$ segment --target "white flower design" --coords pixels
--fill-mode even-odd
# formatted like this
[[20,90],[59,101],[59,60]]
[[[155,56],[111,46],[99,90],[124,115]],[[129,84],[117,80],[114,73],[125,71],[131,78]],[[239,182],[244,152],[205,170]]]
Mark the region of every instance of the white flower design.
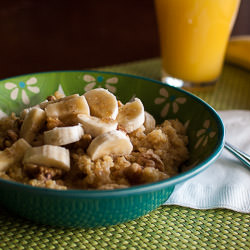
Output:
[[21,91],[21,95],[22,101],[26,105],[30,103],[29,97],[28,96],[26,92],[27,90],[31,92],[36,94],[40,92],[40,88],[36,86],[32,86],[35,85],[37,83],[37,79],[34,77],[32,77],[26,81],[26,83],[22,81],[21,80],[18,84],[10,82],[5,83],[5,85],[4,85],[7,90],[11,90],[10,97],[12,100],[16,100],[18,96],[19,90]]
[[1,110],[0,111],[0,119],[8,116],[7,115],[7,114]]
[[87,74],[83,76],[83,80],[88,83],[83,90],[88,91],[96,87],[104,87],[110,91],[110,92],[115,93],[117,89],[115,88],[117,87],[113,86],[113,85],[118,83],[118,78],[116,77],[112,77],[105,80],[104,79],[103,75],[102,77],[101,75],[96,77],[96,78],[90,75]]
[[197,141],[195,145],[195,149],[197,149],[200,145],[203,146],[203,147],[207,145],[209,138],[213,138],[216,134],[216,132],[211,130],[210,125],[210,120],[205,120],[203,124],[203,128],[197,131],[196,135],[199,139]]
[[186,102],[186,98],[184,97],[177,97],[173,95],[169,96],[169,94],[167,90],[164,88],[159,89],[160,97],[158,97],[154,100],[155,104],[159,105],[165,102],[166,102],[162,109],[160,114],[162,118],[163,117],[166,117],[172,104],[172,110],[175,115],[179,110],[179,106],[180,104],[184,104]]

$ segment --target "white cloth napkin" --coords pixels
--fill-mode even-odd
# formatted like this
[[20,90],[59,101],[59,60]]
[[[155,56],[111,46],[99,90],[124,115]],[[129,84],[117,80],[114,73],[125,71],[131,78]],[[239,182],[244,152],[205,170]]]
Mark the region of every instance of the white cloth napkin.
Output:
[[[250,213],[250,169],[245,168],[239,160],[225,149],[224,148],[222,153],[215,163],[214,163],[201,173],[182,184],[178,184],[169,199],[165,203],[165,205],[177,205],[199,209],[225,208],[244,213]],[[226,133],[226,141],[231,144],[249,154],[250,154],[250,111],[244,110],[229,110],[227,111],[220,111],[218,112],[224,122]]]

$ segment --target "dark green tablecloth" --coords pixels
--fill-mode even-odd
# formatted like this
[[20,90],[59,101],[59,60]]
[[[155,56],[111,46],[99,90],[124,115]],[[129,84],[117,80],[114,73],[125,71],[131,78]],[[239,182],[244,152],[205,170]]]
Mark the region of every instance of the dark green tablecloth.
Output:
[[[155,249],[225,249],[250,249],[250,215],[236,212],[224,209],[198,210],[176,206],[163,206],[145,216],[130,222],[114,226],[94,229],[58,228],[35,224],[24,219],[16,217],[0,207],[0,249],[63,249],[67,248],[82,249]],[[216,109],[250,109],[250,72],[240,68],[229,65],[225,65],[224,69],[215,89],[211,91],[202,93],[198,92],[195,93],[210,104]],[[101,70],[120,72],[144,76],[156,79],[159,79],[160,73],[160,59],[149,60],[102,68]]]

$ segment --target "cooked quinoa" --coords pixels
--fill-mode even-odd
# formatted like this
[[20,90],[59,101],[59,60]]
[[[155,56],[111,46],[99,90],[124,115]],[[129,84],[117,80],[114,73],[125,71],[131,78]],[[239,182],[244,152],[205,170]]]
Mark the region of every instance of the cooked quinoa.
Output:
[[[144,124],[132,132],[127,134],[134,148],[130,154],[120,155],[105,155],[93,161],[87,152],[87,149],[93,139],[92,135],[86,133],[82,135],[79,141],[62,146],[69,150],[70,158],[70,169],[67,171],[51,166],[32,164],[25,165],[22,161],[16,162],[4,171],[0,172],[0,177],[6,179],[28,184],[33,186],[64,190],[69,189],[110,189],[125,188],[137,185],[159,181],[173,176],[179,173],[180,166],[188,159],[189,155],[187,147],[188,143],[188,139],[185,128],[181,122],[177,120],[166,120],[161,124],[157,125],[153,128],[148,129]],[[0,151],[5,150],[20,138],[20,131],[24,117],[23,112],[19,117],[13,113],[8,117],[0,119]],[[46,121],[40,129],[35,138],[31,143],[32,147],[43,145],[43,133],[56,127],[76,125],[74,118],[62,120],[57,118],[46,117]],[[47,97],[50,102],[60,101],[63,96],[57,93],[53,96]],[[118,126],[118,130],[125,130]]]

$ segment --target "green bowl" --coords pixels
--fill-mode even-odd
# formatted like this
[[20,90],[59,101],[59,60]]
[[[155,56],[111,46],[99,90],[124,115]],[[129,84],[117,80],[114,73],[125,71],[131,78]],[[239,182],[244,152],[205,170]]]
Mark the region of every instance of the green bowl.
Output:
[[26,107],[37,104],[56,91],[61,90],[67,95],[78,93],[82,94],[93,88],[101,87],[109,89],[124,103],[135,96],[141,99],[147,111],[154,115],[158,123],[171,118],[178,118],[187,128],[189,143],[190,158],[188,162],[189,170],[171,178],[158,182],[124,189],[91,191],[77,190],[55,190],[40,188],[0,179],[0,199],[1,205],[18,215],[39,223],[60,226],[93,227],[118,224],[144,215],[162,205],[170,196],[177,184],[191,178],[205,169],[220,155],[224,144],[224,127],[219,115],[207,104],[195,96],[183,90],[166,85],[154,80],[136,76],[108,72],[88,71],[62,71],[56,72],[36,73],[9,78],[0,81],[0,115],[10,114],[12,110],[17,113]]

